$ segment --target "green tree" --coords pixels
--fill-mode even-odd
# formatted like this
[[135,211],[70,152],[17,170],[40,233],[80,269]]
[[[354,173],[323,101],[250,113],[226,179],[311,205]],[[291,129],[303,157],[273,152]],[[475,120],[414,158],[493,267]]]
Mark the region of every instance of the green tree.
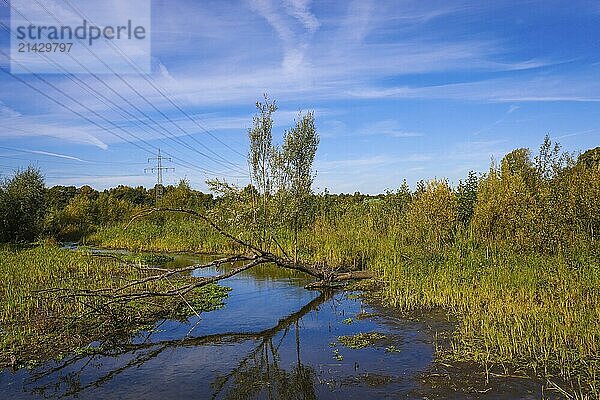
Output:
[[503,177],[514,176],[520,176],[523,180],[525,184],[529,189],[533,189],[536,185],[537,171],[531,159],[531,153],[529,149],[525,148],[520,148],[512,151],[505,155],[501,162],[500,167],[501,173]]
[[181,179],[178,185],[173,188],[169,188],[163,196],[159,204],[164,207],[193,209],[196,208],[196,203],[194,194],[187,180]]
[[530,157],[530,150],[522,148],[510,152],[502,159],[500,169],[492,165],[489,172],[481,181],[478,188],[477,200],[471,224],[476,237],[488,242],[505,242],[513,244],[519,249],[535,247],[538,243],[537,238],[537,223],[541,215],[535,191],[536,172]]
[[0,240],[3,242],[30,242],[35,240],[42,231],[45,211],[45,188],[44,179],[40,171],[32,167],[29,167],[25,170],[16,172],[13,177],[6,180],[0,185]]
[[468,226],[473,215],[477,198],[477,191],[479,180],[475,172],[470,170],[467,177],[464,181],[460,180],[457,189],[458,217],[459,221],[465,226]]
[[577,164],[582,165],[587,168],[593,168],[600,169],[600,147],[595,147],[597,148],[587,150],[579,156],[577,160]]
[[452,242],[457,227],[458,215],[458,206],[455,194],[446,181],[438,181],[434,180],[423,184],[422,189],[416,193],[412,201],[409,206],[406,217],[408,241],[413,244],[422,246],[430,251],[437,251],[441,249]]
[[546,135],[542,144],[540,147],[539,154],[534,158],[536,171],[538,179],[547,182],[555,178],[564,170],[574,164],[573,158],[569,153],[561,151],[561,146],[558,142],[553,143],[548,135]]
[[586,241],[592,240],[592,242],[599,237],[600,229],[600,164],[593,160],[600,154],[600,148],[596,148],[588,151],[579,156],[576,166],[572,168],[565,173],[561,180],[565,195],[562,200],[565,209],[563,213],[565,217],[564,225],[569,227],[573,235]]
[[258,191],[260,198],[260,204],[255,204],[256,213],[255,216],[255,223],[261,227],[261,233],[259,241],[262,245],[267,239],[267,230],[270,223],[270,215],[269,211],[272,190],[276,173],[275,172],[274,157],[275,149],[273,145],[272,131],[273,121],[272,115],[277,109],[275,102],[270,100],[268,96],[264,94],[264,102],[256,102],[257,113],[253,119],[253,126],[248,131],[250,146],[248,157],[251,173],[252,180]]
[[62,186],[54,186],[46,190],[46,205],[49,210],[60,210],[64,208],[69,202],[77,193],[77,188],[74,186]]
[[314,115],[311,111],[304,115],[299,115],[293,128],[285,133],[284,140],[281,150],[277,152],[277,162],[280,185],[279,189],[284,207],[283,214],[285,223],[293,230],[294,257],[297,261],[298,251],[298,232],[310,222],[312,214],[311,200],[312,196],[312,185],[315,175],[313,168],[313,164],[319,143],[319,137],[316,131]]

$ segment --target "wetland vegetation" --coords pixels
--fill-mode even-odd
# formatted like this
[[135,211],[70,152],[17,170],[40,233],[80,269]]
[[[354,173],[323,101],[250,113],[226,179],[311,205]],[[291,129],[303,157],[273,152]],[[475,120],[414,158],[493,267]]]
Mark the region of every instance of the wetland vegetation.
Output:
[[[145,275],[140,264],[124,263],[110,257],[94,256],[90,252],[69,250],[46,244],[29,247],[6,246],[0,249],[0,271],[3,278],[0,284],[0,330],[0,366],[19,368],[33,365],[49,358],[59,358],[73,352],[94,351],[89,345],[93,343],[96,348],[107,347],[124,339],[164,318],[185,319],[192,313],[213,310],[221,306],[228,293],[228,288],[215,285],[206,286],[190,293],[186,299],[174,297],[157,302],[134,301],[123,305],[119,304],[106,305],[101,298],[81,298],[71,297],[58,288],[77,288],[91,291],[108,288],[119,288],[125,283],[139,279]],[[155,281],[142,284],[146,290],[159,290],[181,281],[192,281],[191,277],[181,276],[169,281]]]
[[[67,297],[58,289],[67,287],[90,290],[118,288],[149,273],[143,266],[166,262],[152,257],[136,261],[94,256],[90,252],[64,250],[51,242],[74,241],[100,247],[138,252],[236,254],[249,250],[239,243],[249,243],[290,262],[301,262],[333,270],[368,270],[374,273],[368,297],[409,315],[422,311],[441,310],[458,323],[449,344],[438,349],[437,358],[446,363],[471,363],[488,372],[511,374],[520,373],[541,379],[568,397],[598,398],[600,389],[600,147],[575,155],[562,152],[559,145],[546,138],[534,156],[529,149],[515,149],[484,173],[471,173],[455,186],[444,180],[420,181],[412,191],[404,181],[397,188],[380,195],[312,193],[312,163],[318,144],[312,113],[301,115],[281,146],[274,145],[270,134],[271,118],[277,107],[268,100],[258,104],[258,112],[250,133],[253,184],[240,188],[222,181],[209,182],[212,195],[193,190],[184,180],[176,187],[166,187],[160,203],[154,205],[154,189],[119,187],[99,192],[88,186],[44,188],[42,176],[32,168],[14,174],[1,187],[2,241],[22,243],[1,248],[0,363],[14,366],[64,353],[91,343],[109,344],[115,335],[127,336],[160,319],[186,318],[192,302],[202,312],[219,307],[228,290],[213,284],[190,292],[186,298],[173,297],[117,304],[102,312],[90,311],[107,305],[96,298]],[[360,349],[384,338],[377,333],[364,332],[338,338],[345,347]],[[133,218],[155,206],[159,209],[195,210],[232,235],[225,236],[212,225],[186,214],[157,212],[142,218]],[[173,280],[154,280],[143,284],[147,290],[166,290]],[[182,274],[175,278],[187,282],[195,278]],[[44,240],[46,244],[23,245],[36,240]],[[391,353],[396,352],[396,344],[387,345]]]

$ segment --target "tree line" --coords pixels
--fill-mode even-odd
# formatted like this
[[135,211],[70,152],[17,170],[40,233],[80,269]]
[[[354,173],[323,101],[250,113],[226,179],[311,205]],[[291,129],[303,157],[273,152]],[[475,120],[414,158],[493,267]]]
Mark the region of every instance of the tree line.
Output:
[[[483,245],[506,245],[520,251],[554,252],[574,244],[596,243],[600,230],[600,146],[576,156],[565,152],[547,136],[535,155],[527,148],[514,149],[483,173],[471,172],[454,187],[446,180],[419,181],[413,191],[405,181],[395,190],[378,195],[313,193],[312,184],[315,174],[312,167],[319,143],[313,112],[299,113],[293,126],[285,132],[281,144],[274,144],[272,130],[276,103],[265,96],[264,101],[256,103],[257,111],[248,134],[250,148],[248,157],[252,183],[242,188],[220,180],[207,181],[212,194],[193,190],[185,180],[174,186],[167,186],[158,206],[196,210],[208,213],[220,224],[262,247],[283,251],[295,259],[319,240],[309,241],[320,233],[345,241],[340,231],[362,232],[364,236],[393,235],[398,243],[432,252],[440,251],[458,241]],[[60,240],[78,240],[104,227],[128,221],[136,213],[155,204],[155,188],[119,186],[101,192],[89,187],[57,186],[46,189],[41,172],[30,166],[0,183],[1,242],[30,242],[43,237],[51,237]],[[154,219],[159,224],[172,216]]]

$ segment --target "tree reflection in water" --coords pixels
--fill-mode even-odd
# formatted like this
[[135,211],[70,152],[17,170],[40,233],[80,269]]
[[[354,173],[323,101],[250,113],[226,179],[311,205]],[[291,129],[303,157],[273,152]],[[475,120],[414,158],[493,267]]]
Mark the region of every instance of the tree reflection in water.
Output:
[[[274,326],[258,332],[231,332],[195,337],[186,337],[182,339],[153,342],[149,333],[140,343],[124,343],[105,350],[103,345],[93,355],[74,355],[59,363],[45,367],[32,373],[25,382],[24,391],[48,398],[59,398],[77,396],[89,389],[101,387],[119,375],[133,368],[137,368],[154,359],[166,350],[185,347],[232,344],[239,344],[250,340],[258,342],[233,370],[224,375],[219,375],[212,384],[212,398],[237,399],[254,398],[262,394],[267,398],[296,399],[316,399],[314,387],[316,374],[313,368],[303,365],[300,356],[300,336],[299,321],[307,314],[315,310],[333,297],[333,291],[322,291],[319,296],[297,311],[283,318]],[[280,364],[279,349],[285,338],[292,330],[296,340],[296,362],[289,372]],[[127,360],[123,365],[98,373],[104,366],[103,361],[108,359]],[[96,375],[91,381],[84,383],[84,375]],[[281,332],[281,338],[274,339]]]

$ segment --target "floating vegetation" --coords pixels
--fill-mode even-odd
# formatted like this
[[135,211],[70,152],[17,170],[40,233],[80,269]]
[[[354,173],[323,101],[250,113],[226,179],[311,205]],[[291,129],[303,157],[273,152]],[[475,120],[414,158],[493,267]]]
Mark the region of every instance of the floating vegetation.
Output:
[[352,324],[353,320],[352,318],[347,318],[343,320],[342,323],[349,325]]
[[[120,253],[109,251],[105,252],[103,251],[97,254],[105,255],[128,262],[137,264],[141,264],[151,266],[162,266],[175,260],[175,258],[166,254],[125,252]],[[77,249],[84,252],[92,252],[94,251],[80,245]]]
[[395,346],[394,345],[390,345],[385,348],[385,352],[387,353],[391,353],[400,352],[401,350]]
[[143,264],[158,266],[166,264],[173,261],[174,257],[168,255],[160,254],[144,254],[141,256],[141,260]]
[[364,311],[359,313],[355,316],[356,321],[357,320],[363,320],[371,318],[377,315],[378,314],[365,312]]
[[344,357],[343,356],[339,351],[338,349],[334,349],[333,352],[333,358],[338,361],[343,361]]
[[360,349],[365,348],[371,346],[380,341],[386,338],[386,336],[380,333],[376,332],[372,332],[370,333],[360,333],[355,335],[347,336],[342,336],[338,337],[338,341],[344,346],[351,349]]

